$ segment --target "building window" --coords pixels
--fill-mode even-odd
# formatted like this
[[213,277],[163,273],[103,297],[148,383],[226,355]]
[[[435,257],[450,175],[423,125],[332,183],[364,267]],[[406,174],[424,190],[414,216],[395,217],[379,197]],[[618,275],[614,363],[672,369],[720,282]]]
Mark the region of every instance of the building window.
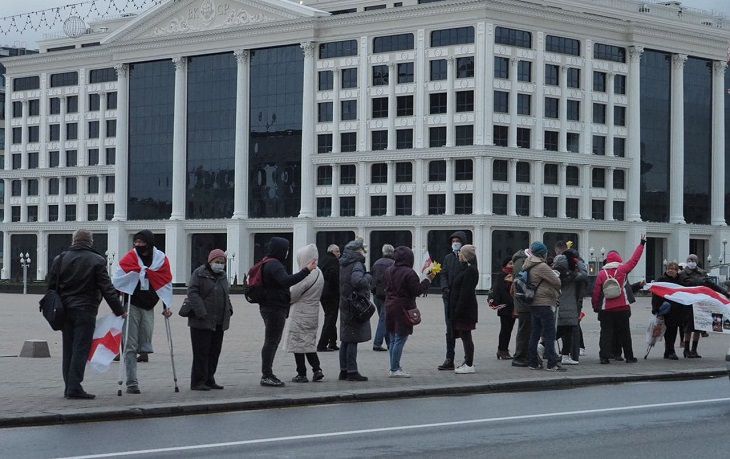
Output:
[[49,110],[51,115],[56,114],[60,114],[60,98],[54,97],[49,99]]
[[330,90],[334,89],[333,88],[333,71],[318,71],[318,91]]
[[317,134],[318,153],[331,153],[333,148],[332,141],[332,134]]
[[39,126],[29,126],[28,129],[28,142],[31,143],[37,143],[39,140]]
[[625,218],[625,202],[623,201],[614,201],[613,206],[613,219],[619,221],[623,221]]
[[332,185],[332,166],[317,166],[317,185],[322,186],[328,186]]
[[500,181],[504,182],[508,181],[508,164],[506,160],[493,160],[493,181]]
[[605,200],[592,200],[592,219],[597,220],[605,220]]
[[95,139],[99,138],[99,121],[89,121],[88,124],[88,131],[87,135],[88,139]]
[[559,141],[559,131],[544,131],[544,149],[550,151],[558,151]]
[[473,125],[462,125],[455,127],[455,142],[456,146],[466,146],[473,145]]
[[601,168],[592,168],[592,188],[605,188],[605,169]]
[[116,137],[116,120],[106,120],[106,138],[112,138]]
[[626,49],[622,47],[607,45],[599,43],[594,43],[594,59],[605,60],[624,63],[626,62]]
[[108,110],[116,109],[117,107],[117,93],[115,92],[110,92],[106,94],[107,105],[106,108]]
[[531,174],[530,163],[522,161],[518,161],[516,167],[516,183],[531,183]]
[[527,148],[527,149],[531,148],[531,129],[527,128],[517,128],[517,146],[520,148]]
[[451,28],[452,29],[435,30],[431,32],[431,47],[439,47],[462,44],[474,43],[474,27],[468,26],[469,27]]
[[413,98],[412,94],[407,96],[397,96],[397,116],[400,117],[409,116],[413,116],[414,112]]
[[509,79],[509,59],[502,57],[495,57],[494,64],[494,79]]
[[65,191],[66,195],[75,195],[77,192],[77,178],[75,177],[66,177],[65,180]]
[[473,180],[473,161],[470,159],[457,159],[455,162],[455,181],[468,181]]
[[20,222],[21,214],[21,207],[19,206],[12,206],[11,209],[11,221],[14,222]]
[[428,197],[428,215],[444,215],[446,210],[446,194],[429,194]]
[[340,165],[340,185],[356,185],[356,165]]
[[89,166],[98,165],[99,163],[99,150],[97,149],[89,149],[88,151],[87,149],[88,164]]
[[598,135],[593,135],[592,142],[592,153],[595,155],[606,155],[605,149],[606,145],[606,137]]
[[617,94],[622,95],[626,94],[626,76],[624,75],[615,75],[614,78],[614,93]]
[[98,204],[88,204],[87,207],[87,220],[90,221],[94,221],[98,220],[98,216],[99,210]]
[[580,149],[580,133],[568,132],[567,135],[567,143],[566,147],[569,152],[578,153]]
[[[60,125],[58,124],[53,124],[49,125],[49,140],[52,141],[59,141],[60,139]],[[13,134],[15,134],[15,128],[14,127]],[[13,140],[15,140],[15,136],[13,136]]]
[[580,186],[579,171],[578,167],[574,166],[566,166],[566,186],[573,186],[577,187]]
[[58,221],[58,205],[48,205],[48,220],[52,222],[53,221]]
[[593,124],[606,124],[606,105],[599,103],[593,103]]
[[353,120],[357,120],[357,100],[345,100],[341,101],[341,110],[340,117],[341,121]]
[[412,215],[412,195],[396,195],[395,198],[395,214],[398,216],[408,215]]
[[109,176],[105,176],[105,193],[114,193],[115,189],[115,176],[111,175],[107,175]]
[[78,72],[67,72],[65,73],[52,74],[50,80],[50,87],[74,86],[78,84]]
[[429,147],[442,147],[446,145],[446,127],[430,127],[429,130]]
[[99,191],[99,181],[97,176],[91,176],[87,178],[87,192],[90,194],[97,194]]
[[547,196],[543,198],[543,211],[544,217],[553,218],[557,218],[558,198],[554,197]]
[[558,65],[550,64],[545,64],[545,85],[554,86],[559,86],[560,83],[559,74],[560,73]]
[[549,52],[572,55],[576,56],[580,56],[580,42],[579,40],[563,37],[548,35],[547,34],[545,44],[545,50]]
[[372,118],[388,118],[388,97],[381,97],[379,98],[372,98]]
[[379,86],[388,85],[389,81],[389,70],[387,65],[377,65],[372,67],[372,86]]
[[22,190],[22,184],[21,180],[12,180],[11,183],[11,196],[16,197],[21,196]]
[[508,147],[508,131],[509,130],[508,126],[501,126],[495,125],[493,128],[493,141],[496,146]]
[[504,91],[494,91],[494,105],[493,109],[495,113],[509,113],[509,93]]
[[18,101],[16,101],[12,103],[12,117],[15,118],[22,118],[23,114],[22,111],[23,113],[22,106],[23,108],[22,102]]
[[318,217],[328,217],[331,215],[332,199],[331,197],[320,197],[322,198],[317,198],[316,203],[317,208],[316,211]]
[[88,95],[89,103],[88,111],[99,111],[100,109],[100,95],[97,93],[91,93]]
[[447,93],[431,93],[430,96],[430,114],[441,114],[447,112]]
[[37,169],[39,165],[39,153],[37,152],[29,152],[28,155],[28,169]]
[[531,48],[531,32],[503,27],[496,27],[495,32],[495,43],[506,45],[527,48]]
[[387,211],[387,196],[371,196],[371,216],[381,216],[386,215]]
[[544,175],[543,180],[545,185],[558,185],[559,178],[558,165],[556,164],[544,164]]
[[625,138],[616,137],[615,136],[613,140],[614,152],[614,156],[619,157],[624,157],[625,155]]
[[379,130],[377,131],[372,131],[371,134],[372,145],[371,148],[373,151],[382,150],[386,150],[388,146],[388,130]]
[[12,168],[13,170],[17,169],[21,169],[22,165],[22,154],[20,153],[16,153],[12,155]]
[[550,97],[545,97],[545,101],[544,116],[545,118],[556,119],[559,117],[559,99]]
[[357,68],[345,68],[347,69],[342,69],[341,74],[341,88],[344,89],[353,88],[357,88],[358,85]]
[[387,183],[388,164],[384,163],[374,163],[371,167],[371,184],[383,184]]
[[469,112],[474,111],[474,93],[473,89],[468,91],[456,91],[456,112]]
[[397,81],[399,84],[410,83],[414,82],[414,62],[406,62],[404,63],[398,63],[397,68],[398,74]]
[[403,50],[409,50],[414,49],[414,36],[411,32],[407,34],[403,34],[386,36],[376,37],[373,40],[373,53],[382,53]]
[[435,160],[429,162],[429,181],[434,182],[446,181],[446,161],[442,160]]
[[531,71],[531,61],[518,61],[517,75],[518,81],[523,82],[532,82]]
[[68,150],[64,153],[66,153],[66,167],[72,167],[77,166],[77,151],[75,150]]
[[567,121],[580,121],[580,100],[567,100]]
[[15,144],[21,144],[22,142],[22,128],[20,127],[14,127],[12,130],[12,143]]
[[77,123],[67,123],[66,126],[66,140],[77,140],[78,138],[78,127]]
[[349,196],[345,197],[340,197],[340,217],[350,217],[355,216],[355,206],[356,202],[354,196]]
[[335,42],[321,43],[319,46],[319,59],[325,59],[349,56],[358,56],[358,45],[357,40],[345,40]]
[[444,59],[440,59],[436,60],[430,60],[430,80],[432,81],[447,80],[447,61]]
[[492,194],[492,199],[493,215],[507,215],[507,198],[508,198],[507,194],[497,193]]
[[59,151],[49,151],[49,167],[53,168],[54,167],[58,167],[59,165]]
[[566,217],[568,218],[579,219],[579,198],[566,198]]
[[76,221],[76,206],[75,204],[71,204],[69,205],[65,205],[65,221]]
[[413,148],[413,129],[398,129],[396,132],[396,149],[408,149]]
[[615,171],[614,169],[613,180],[613,188],[623,190],[625,187],[625,171],[621,169],[616,169]]
[[113,165],[115,164],[116,150],[115,148],[107,148],[105,152],[106,160],[106,164],[109,165]]
[[581,72],[579,68],[567,68],[567,87],[569,88],[580,89],[580,72]]
[[318,122],[331,122],[333,119],[333,102],[322,102],[318,104]]
[[606,78],[607,76],[605,72],[593,71],[593,92],[606,92]]
[[38,76],[27,77],[17,78],[13,79],[13,92],[20,91],[35,90],[40,88],[40,80]]
[[408,162],[397,162],[396,165],[396,183],[409,183],[413,181],[412,163]]
[[457,58],[456,63],[456,72],[457,70],[456,79],[470,78],[474,77],[474,56],[463,57]]
[[356,151],[357,145],[357,136],[356,132],[348,132],[346,133],[341,133],[340,136],[341,137],[340,142],[341,152],[352,152]]
[[518,94],[517,101],[517,115],[531,116],[531,95],[527,94]]
[[626,107],[622,106],[615,106],[614,109],[614,125],[617,126],[625,126],[626,124]]
[[59,178],[50,178],[48,184],[48,194],[51,195],[58,195],[59,193]]
[[471,193],[458,193],[454,195],[454,206],[455,204],[454,213],[457,215],[469,215],[473,213],[473,197]]
[[66,113],[78,113],[78,96],[68,96],[66,99]]
[[114,204],[105,204],[105,219],[108,220],[112,220],[114,215]]
[[37,99],[32,99],[28,101],[28,116],[31,117],[35,116],[39,116],[40,106],[39,102],[41,102]]
[[516,214],[519,216],[530,216],[530,195],[516,195]]

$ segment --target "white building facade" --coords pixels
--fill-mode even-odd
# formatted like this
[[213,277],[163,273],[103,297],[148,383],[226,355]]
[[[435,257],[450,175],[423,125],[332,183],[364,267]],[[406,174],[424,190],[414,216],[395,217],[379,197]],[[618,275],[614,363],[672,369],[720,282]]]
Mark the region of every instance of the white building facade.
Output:
[[586,260],[600,260],[603,252],[615,249],[628,256],[644,232],[649,238],[646,255],[634,278],[660,276],[664,262],[697,253],[710,264],[724,262],[729,216],[726,158],[726,62],[730,33],[719,17],[675,6],[625,0],[596,1],[545,0],[539,4],[519,0],[369,1],[183,0],[164,3],[140,15],[96,24],[82,37],[44,42],[40,54],[7,59],[5,169],[0,172],[6,192],[3,234],[3,279],[18,278],[17,252],[31,252],[36,279],[44,279],[51,259],[70,243],[72,230],[88,227],[111,263],[130,248],[133,233],[150,228],[171,260],[176,283],[184,284],[212,247],[227,249],[231,278],[239,278],[262,253],[272,234],[289,238],[295,248],[315,241],[322,251],[330,243],[343,243],[357,235],[365,238],[373,262],[382,243],[411,245],[418,260],[428,252],[438,259],[449,250],[448,234],[465,229],[476,246],[484,289],[504,258],[534,240],[573,240]]

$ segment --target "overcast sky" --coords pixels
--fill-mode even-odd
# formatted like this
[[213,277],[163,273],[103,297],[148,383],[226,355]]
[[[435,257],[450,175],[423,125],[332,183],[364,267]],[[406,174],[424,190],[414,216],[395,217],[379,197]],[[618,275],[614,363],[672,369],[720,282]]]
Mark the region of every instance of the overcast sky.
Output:
[[[73,3],[78,3],[86,0],[0,0],[1,6],[0,11],[0,15],[4,16],[8,16],[62,6]],[[0,34],[0,45],[9,45],[24,46],[35,48],[37,40],[42,39],[44,33],[62,32],[60,27],[55,30],[36,32],[29,32],[22,34],[18,34],[13,32],[6,35]],[[721,12],[730,18],[730,0],[682,0],[684,6]],[[126,3],[126,0],[115,0],[118,4],[122,5]],[[100,4],[105,2],[105,0],[99,0]]]

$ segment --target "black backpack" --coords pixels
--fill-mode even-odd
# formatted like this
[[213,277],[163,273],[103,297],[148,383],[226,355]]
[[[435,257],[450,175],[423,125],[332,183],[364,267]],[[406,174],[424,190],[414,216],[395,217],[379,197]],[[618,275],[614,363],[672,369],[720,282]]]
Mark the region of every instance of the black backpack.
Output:
[[525,269],[519,272],[514,281],[515,291],[515,298],[519,299],[524,305],[529,305],[533,303],[537,290],[542,282],[542,279],[536,286],[529,282],[529,272],[535,265],[527,269]]
[[265,264],[274,259],[269,257],[264,257],[249,270],[247,275],[244,275],[243,284],[243,290],[246,300],[250,303],[255,304],[260,303],[265,299],[266,291],[263,279],[263,269]]

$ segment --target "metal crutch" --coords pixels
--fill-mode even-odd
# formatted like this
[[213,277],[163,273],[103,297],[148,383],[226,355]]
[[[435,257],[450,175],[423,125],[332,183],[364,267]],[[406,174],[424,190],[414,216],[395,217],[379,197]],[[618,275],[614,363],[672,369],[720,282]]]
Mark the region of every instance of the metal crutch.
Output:
[[172,337],[171,332],[171,327],[169,321],[169,317],[165,316],[165,323],[168,342],[170,350],[170,354],[174,383],[175,388],[175,392],[179,392],[178,381],[177,382],[176,370],[174,360],[174,353]]
[[123,334],[122,339],[120,343],[120,361],[119,378],[118,383],[119,387],[117,393],[118,396],[122,396],[122,388],[124,380],[126,369],[126,361],[125,359],[128,342],[128,333],[130,317],[129,315],[130,303],[130,296],[125,294],[126,298],[126,305],[125,312],[127,313],[127,317],[125,319],[125,330]]

